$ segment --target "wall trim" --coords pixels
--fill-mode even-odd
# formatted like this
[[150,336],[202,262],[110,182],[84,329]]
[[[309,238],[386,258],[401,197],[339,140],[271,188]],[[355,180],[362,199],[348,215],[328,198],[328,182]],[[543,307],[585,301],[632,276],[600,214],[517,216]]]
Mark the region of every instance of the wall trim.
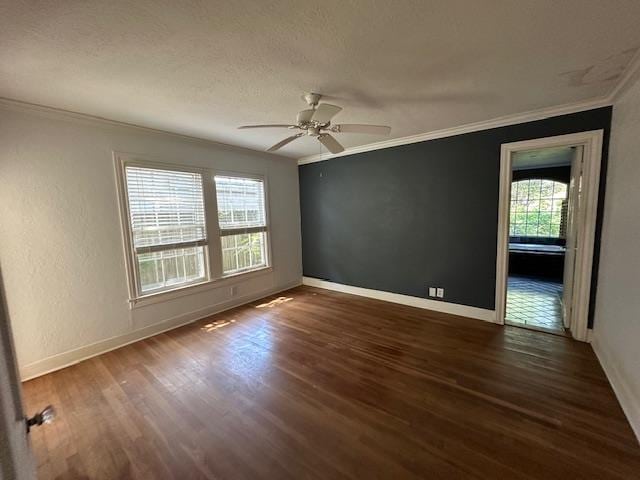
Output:
[[266,289],[239,297],[234,298],[200,309],[173,317],[164,321],[114,337],[103,340],[68,351],[50,356],[19,368],[21,381],[23,382],[73,365],[102,354],[194,322],[207,317],[254,301],[298,286],[303,283],[299,280],[278,287]]
[[592,328],[588,328],[587,331],[587,337],[586,342],[588,343],[592,343],[593,341],[593,330]]
[[601,97],[528,111],[499,117],[491,119],[404,137],[397,138],[349,148],[338,154],[324,153],[302,157],[298,159],[298,166],[344,156],[403,145],[442,138],[523,123],[541,120],[549,118],[613,105],[616,100],[640,77],[640,48],[629,63],[618,81],[607,95]]
[[303,165],[359,153],[443,138],[496,128],[546,119],[553,117],[595,109],[612,105],[612,99],[607,98],[596,99],[540,109],[522,113],[504,116],[488,120],[433,131],[415,135],[397,138],[349,148],[337,154],[324,153],[303,157],[298,160],[298,165]]
[[629,63],[620,77],[620,79],[610,92],[607,98],[613,104],[630,86],[634,84],[640,74],[640,48],[639,48]]
[[59,115],[71,120],[87,123],[138,130],[153,134],[169,136],[198,144],[212,146],[241,153],[261,156],[267,158],[276,158],[293,161],[296,159],[278,154],[220,142],[208,139],[135,124],[113,120],[103,117],[32,103],[22,101],[4,97],[0,97],[0,106],[11,109],[22,111],[33,111],[51,115]]
[[495,323],[496,316],[495,311],[474,307],[400,294],[365,288],[352,286],[304,276],[301,282],[305,285],[361,296],[424,309]]
[[[491,119],[389,140],[348,148],[338,154],[325,153],[307,156],[297,159],[298,166],[338,157],[441,138],[533,121],[604,107],[611,106],[634,81],[640,74],[640,50],[637,51],[617,83],[606,96],[554,106],[498,117]],[[294,159],[286,156],[240,146],[222,143],[207,139],[110,119],[5,97],[0,97],[0,105],[25,110],[33,110],[48,113],[55,113],[78,120],[95,122],[113,126],[125,127],[139,129],[151,133],[162,134],[176,137],[193,142],[207,144],[236,151],[256,153],[266,157],[288,159]]]
[[640,400],[626,381],[623,375],[617,366],[613,356],[599,339],[599,336],[595,332],[591,345],[598,359],[603,370],[611,385],[621,407],[639,443],[640,443]]
[[591,280],[594,254],[597,211],[604,130],[597,130],[501,144],[500,163],[500,179],[498,213],[496,276],[496,294],[495,305],[497,322],[504,324],[508,270],[508,244],[509,208],[511,185],[512,156],[515,152],[542,148],[583,145],[583,173],[582,180],[584,187],[577,222],[577,242],[574,277],[574,292],[572,302],[570,330],[575,340],[587,342],[588,317],[590,302]]

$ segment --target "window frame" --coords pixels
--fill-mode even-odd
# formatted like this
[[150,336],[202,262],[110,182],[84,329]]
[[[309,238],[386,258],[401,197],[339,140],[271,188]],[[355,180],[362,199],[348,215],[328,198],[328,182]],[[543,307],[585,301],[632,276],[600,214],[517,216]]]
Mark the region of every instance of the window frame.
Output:
[[[250,277],[269,273],[273,270],[272,265],[268,184],[266,176],[261,174],[222,170],[184,164],[179,164],[151,159],[141,155],[113,152],[116,174],[117,193],[127,276],[130,309],[204,291],[211,288],[217,288],[226,284],[233,284]],[[142,293],[130,218],[129,199],[126,178],[126,167],[134,167],[193,173],[202,175],[206,241],[203,246],[205,258],[205,279],[177,285],[174,287],[146,293]],[[265,210],[265,251],[266,261],[264,266],[224,275],[222,269],[222,238],[218,218],[217,198],[215,182],[215,176],[221,176],[256,179],[263,182]]]
[[[221,278],[229,278],[248,273],[265,268],[269,268],[271,264],[270,218],[269,205],[268,186],[267,181],[264,175],[235,172],[219,170],[215,170],[213,178],[214,190],[216,205],[216,223],[218,227],[217,235],[219,239],[220,255],[220,266]],[[215,188],[215,176],[235,178],[259,180],[263,183],[263,188],[265,215],[265,223],[264,227],[255,227],[231,229],[227,229],[227,232],[233,232],[222,235],[222,230],[219,226],[218,218],[217,195]],[[255,232],[263,232],[265,236],[265,266],[242,270],[225,274],[224,275],[222,263],[222,237],[229,236],[245,233],[251,233]]]

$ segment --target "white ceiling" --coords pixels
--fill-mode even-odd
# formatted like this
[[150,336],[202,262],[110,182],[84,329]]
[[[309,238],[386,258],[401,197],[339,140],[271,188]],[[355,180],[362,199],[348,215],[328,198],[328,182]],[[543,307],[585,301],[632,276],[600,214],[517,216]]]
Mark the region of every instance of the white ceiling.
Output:
[[[327,94],[326,100],[344,107],[335,122],[387,124],[392,127],[391,139],[602,96],[610,92],[640,44],[640,2],[636,0],[464,0],[430,1],[348,0],[313,2],[262,0],[204,1],[145,0],[23,1],[2,2],[0,10],[0,96],[262,150],[289,134],[288,130],[237,131],[236,126],[249,123],[291,122],[304,106],[299,96],[308,90]],[[305,137],[282,149],[281,154],[297,157],[321,153],[319,142]],[[380,141],[381,137],[341,134],[338,139],[347,147]]]

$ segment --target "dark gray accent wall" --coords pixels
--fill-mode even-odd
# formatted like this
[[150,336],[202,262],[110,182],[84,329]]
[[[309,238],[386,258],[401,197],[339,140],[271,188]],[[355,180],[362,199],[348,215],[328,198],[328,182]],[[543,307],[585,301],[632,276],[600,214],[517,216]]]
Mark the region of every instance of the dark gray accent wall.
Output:
[[[612,108],[607,107],[543,120],[351,155],[299,166],[304,275],[349,285],[426,298],[428,286],[444,287],[447,302],[489,309],[494,309],[500,146],[504,143],[599,129],[605,129],[602,177],[604,183]],[[600,225],[598,226],[596,248],[599,252]],[[600,202],[604,195],[602,184]]]

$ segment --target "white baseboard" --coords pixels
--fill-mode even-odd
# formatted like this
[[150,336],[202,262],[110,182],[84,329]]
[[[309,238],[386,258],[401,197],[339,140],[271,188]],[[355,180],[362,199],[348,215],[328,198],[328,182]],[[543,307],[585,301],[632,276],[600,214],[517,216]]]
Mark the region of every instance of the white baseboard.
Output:
[[376,299],[430,310],[445,313],[496,323],[496,312],[491,310],[439,301],[423,298],[377,290],[351,286],[343,284],[331,282],[310,277],[303,277],[303,284],[320,288],[342,292]]
[[592,340],[591,345],[610,383],[636,437],[640,444],[640,399],[634,393],[617,366],[614,357],[599,340],[596,334]]
[[300,280],[279,287],[267,289],[247,295],[233,298],[205,308],[183,314],[153,325],[148,326],[122,335],[103,340],[75,349],[48,357],[26,365],[19,368],[21,381],[26,381],[78,363],[82,361],[141,340],[176,328],[224,311],[300,285]]

